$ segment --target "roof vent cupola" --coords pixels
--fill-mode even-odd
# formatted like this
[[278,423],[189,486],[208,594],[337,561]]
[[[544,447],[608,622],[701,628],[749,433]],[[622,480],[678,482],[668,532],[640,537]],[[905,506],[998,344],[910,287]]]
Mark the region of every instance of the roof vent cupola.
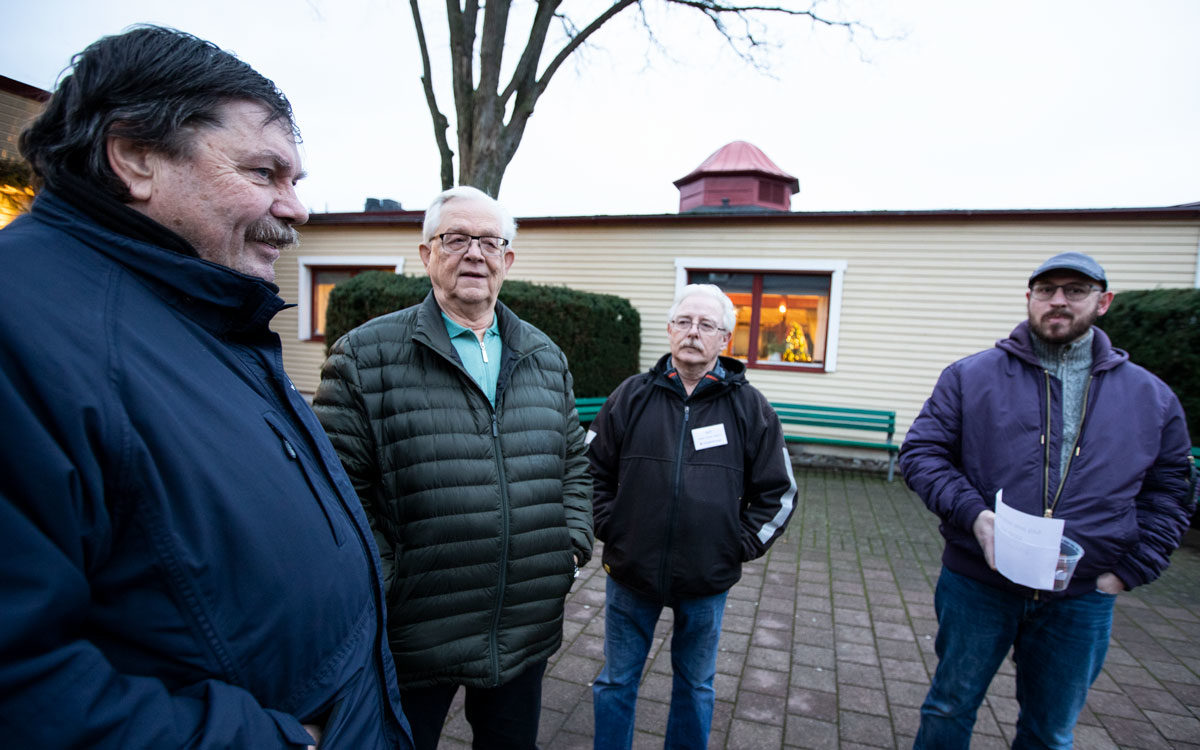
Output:
[[722,147],[686,176],[672,183],[680,190],[680,212],[740,212],[744,213],[790,211],[790,196],[800,191],[798,180],[778,167],[758,148],[746,141],[734,141]]

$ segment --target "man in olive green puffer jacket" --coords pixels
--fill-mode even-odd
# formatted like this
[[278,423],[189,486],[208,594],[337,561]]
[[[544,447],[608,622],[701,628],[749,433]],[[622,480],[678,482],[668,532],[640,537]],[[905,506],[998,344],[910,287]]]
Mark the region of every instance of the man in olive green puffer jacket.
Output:
[[514,260],[515,222],[498,202],[474,188],[458,187],[442,193],[426,212],[420,253],[434,289],[422,304],[368,321],[336,342],[325,365],[313,406],[348,472],[374,528],[383,561],[388,595],[388,629],[404,705],[418,748],[434,748],[457,687],[466,687],[466,711],[477,747],[536,748],[541,686],[547,659],[561,644],[564,600],[576,569],[590,559],[593,542],[590,477],[566,357],[549,338],[496,301],[499,289]]

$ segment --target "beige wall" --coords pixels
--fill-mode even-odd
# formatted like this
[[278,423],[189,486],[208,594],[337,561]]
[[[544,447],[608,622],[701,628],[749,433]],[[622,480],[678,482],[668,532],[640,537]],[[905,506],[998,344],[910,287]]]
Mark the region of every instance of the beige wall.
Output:
[[[1070,249],[1092,253],[1107,269],[1113,291],[1195,285],[1200,221],[1085,217],[1050,220],[1030,216],[1018,219],[948,218],[856,221],[844,218],[823,222],[621,222],[585,224],[525,223],[516,241],[517,259],[510,277],[627,297],[642,313],[642,367],[647,367],[668,349],[664,322],[676,285],[675,258],[742,258],[750,271],[756,260],[842,261],[846,263],[836,372],[817,373],[750,370],[747,377],[772,400],[896,410],[900,438],[923,403],[942,368],[954,360],[992,345],[1025,316],[1024,291],[1028,274],[1047,256]],[[409,258],[405,272],[420,273],[416,229],[305,227],[303,254],[392,252],[399,246]],[[295,320],[282,315],[275,326],[285,340],[285,364],[301,391],[315,390],[323,348],[295,341]],[[279,273],[284,296],[292,300],[286,274]]]
[[[299,303],[300,269],[297,259],[301,257],[336,255],[374,257],[387,260],[399,255],[404,261],[403,271],[408,274],[424,273],[417,250],[421,234],[417,228],[397,228],[357,227],[350,230],[318,227],[302,227],[301,245],[282,256],[276,265],[276,282],[284,299],[293,303]],[[325,356],[325,343],[300,340],[299,307],[293,307],[278,313],[271,326],[282,339],[284,367],[299,390],[311,396],[318,384],[320,368]]]
[[32,119],[41,112],[44,105],[39,102],[4,91],[0,91],[0,158],[9,159],[14,159],[19,157],[17,142],[19,134]]
[[[40,102],[23,97],[0,89],[0,159],[7,161],[20,159],[18,140],[21,132],[41,111],[44,105]],[[32,190],[28,188],[19,189],[9,185],[0,185],[0,228],[4,227],[29,207],[32,201]]]

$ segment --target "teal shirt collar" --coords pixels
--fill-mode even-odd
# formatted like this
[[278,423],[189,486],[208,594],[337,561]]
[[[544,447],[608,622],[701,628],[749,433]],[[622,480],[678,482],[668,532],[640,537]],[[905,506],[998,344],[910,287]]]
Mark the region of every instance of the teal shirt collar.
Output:
[[462,365],[483,391],[494,407],[495,403],[502,349],[498,323],[498,315],[494,315],[492,322],[485,331],[481,347],[479,339],[473,330],[454,321],[442,311],[441,315],[450,341],[457,353]]
[[[469,333],[474,339],[475,335],[473,330],[459,324],[452,319],[443,311],[441,315],[445,324],[448,335],[452,339],[464,333]],[[485,332],[485,338],[490,335],[499,336],[498,319],[498,315],[494,314],[492,322]]]

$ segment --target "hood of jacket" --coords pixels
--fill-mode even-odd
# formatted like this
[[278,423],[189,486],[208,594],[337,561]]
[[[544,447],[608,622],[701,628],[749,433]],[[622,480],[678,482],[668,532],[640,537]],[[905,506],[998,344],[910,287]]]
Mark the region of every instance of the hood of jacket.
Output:
[[717,365],[704,376],[690,395],[685,392],[675,367],[671,364],[672,359],[669,353],[662,356],[646,374],[647,378],[674,391],[684,399],[712,398],[729,388],[742,386],[748,382],[745,377],[746,365],[739,360],[719,355]]
[[[1032,339],[1033,333],[1027,320],[1019,323],[1005,339],[996,340],[995,346],[1036,368],[1043,367],[1033,348]],[[1110,370],[1129,360],[1128,352],[1112,346],[1110,338],[1099,328],[1093,325],[1092,358],[1092,375]]]

